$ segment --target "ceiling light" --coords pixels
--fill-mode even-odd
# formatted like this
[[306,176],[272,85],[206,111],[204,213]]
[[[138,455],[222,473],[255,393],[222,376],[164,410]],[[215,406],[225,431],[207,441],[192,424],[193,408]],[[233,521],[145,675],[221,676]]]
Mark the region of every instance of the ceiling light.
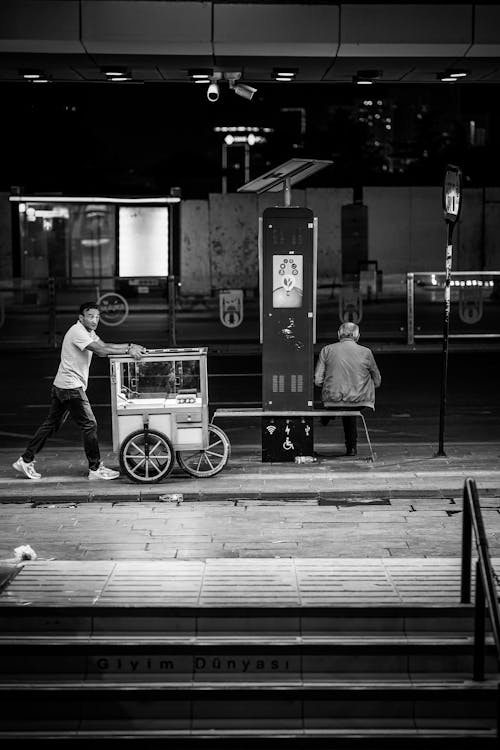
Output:
[[369,85],[374,83],[381,75],[381,71],[373,69],[366,70],[359,70],[353,77],[353,82],[359,85]]
[[277,81],[286,82],[293,81],[298,73],[297,69],[293,69],[289,68],[285,69],[278,69],[274,68],[272,73],[272,77]]
[[464,69],[451,69],[446,71],[447,75],[452,78],[462,78],[468,76],[470,72]]
[[447,72],[444,72],[436,74],[436,78],[441,81],[444,82],[451,82],[456,83],[458,79],[455,77],[449,76],[451,75]]
[[101,68],[101,72],[105,75],[110,78],[127,77],[130,75],[128,70],[124,67],[118,66],[114,66],[112,67],[105,67]]
[[23,69],[18,72],[24,79],[29,80],[34,80],[47,77],[42,71],[34,69]]
[[213,76],[213,70],[209,69],[193,69],[188,71],[188,74],[192,81],[196,83],[209,83]]
[[36,79],[32,79],[31,83],[48,83],[50,79],[46,78],[38,78]]

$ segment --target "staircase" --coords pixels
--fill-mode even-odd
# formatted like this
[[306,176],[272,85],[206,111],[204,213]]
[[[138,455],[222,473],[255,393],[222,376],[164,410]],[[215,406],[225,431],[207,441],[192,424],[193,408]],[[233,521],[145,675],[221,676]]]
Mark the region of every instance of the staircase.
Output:
[[210,747],[246,748],[262,741],[293,748],[475,748],[496,748],[497,673],[492,642],[488,644],[486,659],[487,680],[475,683],[471,680],[473,615],[471,606],[452,605],[274,606],[82,606],[9,605],[3,593],[0,614],[0,650],[2,669],[0,688],[0,739],[15,741],[30,739],[46,745],[88,743],[117,747],[134,740],[144,746],[187,747],[206,741]]

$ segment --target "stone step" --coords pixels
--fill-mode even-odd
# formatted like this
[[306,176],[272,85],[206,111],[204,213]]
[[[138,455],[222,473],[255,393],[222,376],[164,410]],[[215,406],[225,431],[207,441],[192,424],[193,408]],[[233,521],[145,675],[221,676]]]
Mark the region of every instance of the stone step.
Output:
[[164,747],[168,741],[168,747],[183,750],[199,747],[202,741],[204,750],[232,750],[237,740],[239,750],[255,750],[256,740],[261,748],[272,744],[273,748],[292,750],[333,750],[401,750],[402,745],[407,750],[441,750],[496,750],[498,743],[495,730],[490,727],[466,726],[459,720],[454,724],[451,720],[445,728],[427,726],[423,727],[416,723],[414,727],[387,726],[381,729],[358,725],[351,728],[296,728],[292,730],[281,728],[204,730],[200,729],[142,729],[138,728],[102,730],[97,729],[8,731],[0,733],[0,739],[7,741],[31,740],[36,742],[38,747],[50,747],[64,745],[83,746],[90,741],[95,748],[104,747],[108,750],[122,749],[124,740],[129,744],[135,741],[141,747],[151,748]]
[[181,605],[137,606],[70,605],[50,606],[32,604],[26,606],[4,604],[0,608],[0,634],[19,636],[23,634],[67,634],[94,635],[143,634],[149,637],[154,635],[211,636],[219,635],[228,637],[261,635],[272,636],[364,635],[385,633],[407,635],[423,633],[472,633],[474,626],[474,610],[472,605],[451,604],[445,605],[406,605],[360,604],[327,606],[271,606],[267,604],[243,606],[185,606]]
[[[10,677],[38,680],[46,675],[79,679],[95,676],[105,680],[151,678],[174,680],[191,678],[202,681],[208,675],[213,679],[244,680],[251,676],[265,682],[273,681],[278,676],[288,679],[342,675],[348,678],[354,674],[376,675],[401,674],[408,676],[445,673],[471,676],[473,666],[473,637],[459,634],[414,636],[391,635],[341,636],[303,636],[299,637],[259,636],[234,638],[221,636],[206,637],[194,636],[126,636],[118,635],[67,636],[0,636],[0,656],[4,681]],[[489,637],[486,650],[486,672],[492,674],[497,671],[494,644]]]
[[352,730],[358,728],[381,730],[385,728],[413,729],[417,727],[446,730],[450,727],[488,730],[495,724],[496,716],[497,680],[488,680],[480,683],[454,679],[413,681],[364,679],[359,681],[298,681],[294,684],[283,681],[264,686],[257,682],[235,683],[205,682],[201,683],[145,682],[55,681],[34,684],[11,682],[0,686],[0,699],[3,709],[0,721],[0,731],[81,730],[212,730],[237,729],[242,731],[280,728],[289,731],[308,729]]

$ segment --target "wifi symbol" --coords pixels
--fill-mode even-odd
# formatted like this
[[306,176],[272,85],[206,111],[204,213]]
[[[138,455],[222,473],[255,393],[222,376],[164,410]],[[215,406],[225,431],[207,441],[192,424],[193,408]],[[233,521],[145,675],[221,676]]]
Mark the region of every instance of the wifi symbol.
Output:
[[272,436],[276,429],[276,426],[274,425],[268,425],[266,429],[271,436]]

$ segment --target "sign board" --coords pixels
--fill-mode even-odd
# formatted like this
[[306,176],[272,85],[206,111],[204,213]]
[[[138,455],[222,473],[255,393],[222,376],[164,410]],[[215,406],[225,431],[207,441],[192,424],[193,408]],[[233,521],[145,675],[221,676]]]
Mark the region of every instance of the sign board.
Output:
[[480,321],[483,314],[483,298],[482,287],[478,286],[465,286],[459,288],[459,316],[462,322],[471,325]]
[[114,292],[107,292],[99,297],[98,302],[100,310],[100,319],[103,324],[109,326],[120,326],[126,319],[129,312],[129,307],[126,299],[122,296]]
[[219,295],[219,311],[220,319],[224,326],[231,328],[239,327],[243,319],[243,290],[239,289],[230,289],[228,290],[220,290]]
[[446,171],[443,186],[443,208],[445,221],[454,223],[458,220],[461,208],[462,200],[462,181],[461,170],[457,167],[452,165],[448,165]]

